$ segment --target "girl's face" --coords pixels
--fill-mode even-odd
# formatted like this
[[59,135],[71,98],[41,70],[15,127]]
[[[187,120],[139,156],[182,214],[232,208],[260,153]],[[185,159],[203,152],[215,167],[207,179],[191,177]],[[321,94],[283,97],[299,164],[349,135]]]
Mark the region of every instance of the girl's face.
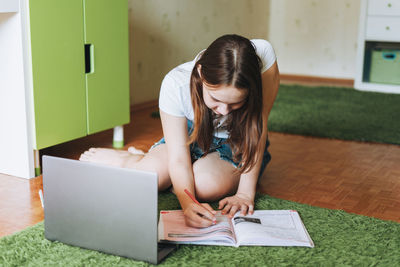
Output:
[[238,109],[243,106],[246,100],[247,96],[247,91],[245,90],[238,89],[232,86],[223,85],[217,86],[211,86],[203,83],[203,98],[206,105],[209,108],[216,114],[221,115],[226,115],[232,111]]

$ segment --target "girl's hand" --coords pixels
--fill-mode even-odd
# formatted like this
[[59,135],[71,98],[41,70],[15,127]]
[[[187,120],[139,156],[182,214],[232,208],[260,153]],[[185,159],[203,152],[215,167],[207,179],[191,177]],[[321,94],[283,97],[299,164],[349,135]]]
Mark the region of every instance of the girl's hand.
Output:
[[209,204],[205,203],[201,203],[201,205],[195,204],[197,203],[191,202],[193,203],[188,204],[183,210],[185,217],[185,221],[187,225],[192,227],[201,228],[208,227],[215,224],[216,223],[216,219],[215,217],[216,211],[212,209],[212,208]]
[[247,214],[252,215],[254,211],[254,199],[240,193],[233,196],[227,197],[223,199],[219,202],[219,205],[218,209],[224,209],[220,212],[223,214],[227,214],[231,219],[233,217],[235,213],[239,210],[241,210],[241,215],[245,216]]

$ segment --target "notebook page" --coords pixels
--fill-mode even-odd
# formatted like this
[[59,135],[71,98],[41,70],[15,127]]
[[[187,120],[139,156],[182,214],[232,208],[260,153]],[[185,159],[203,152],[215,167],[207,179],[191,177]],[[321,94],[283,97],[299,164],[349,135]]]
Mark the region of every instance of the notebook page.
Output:
[[256,210],[253,215],[241,216],[239,212],[232,219],[237,239],[238,244],[248,246],[254,245],[259,246],[300,246],[315,247],[297,212],[292,210]]

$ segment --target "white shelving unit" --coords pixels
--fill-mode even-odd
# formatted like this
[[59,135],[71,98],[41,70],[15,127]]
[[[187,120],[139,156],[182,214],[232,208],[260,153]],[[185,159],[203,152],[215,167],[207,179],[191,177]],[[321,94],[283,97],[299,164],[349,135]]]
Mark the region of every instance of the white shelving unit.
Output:
[[[31,15],[30,11],[33,3],[51,3],[48,10],[36,9],[44,13],[49,11],[53,13],[60,10],[59,3],[55,4],[53,0],[0,0],[0,174],[4,174],[29,179],[34,177],[40,173],[39,156],[39,149],[46,148],[37,146],[37,137],[35,113],[40,104],[35,107],[34,98],[31,28]],[[110,122],[110,128],[115,127],[113,145],[117,148],[123,147],[123,126],[115,126],[114,122]],[[57,140],[47,146],[55,145],[59,143],[78,138],[78,134],[67,139]],[[112,12],[122,12],[123,2],[119,1],[119,5],[115,4],[116,8]],[[84,121],[88,118],[86,113],[79,120]],[[64,0],[65,7],[70,5],[69,0]],[[81,6],[79,1],[74,1],[77,7]],[[126,113],[129,117],[129,105],[127,105]],[[105,8],[101,7],[99,12],[104,12]],[[72,20],[76,18],[69,16],[64,16]],[[81,136],[90,134],[87,130]],[[77,43],[81,46],[83,52],[84,44]],[[80,27],[84,27],[82,19]],[[110,95],[114,94],[110,87]],[[121,92],[120,97],[126,97]],[[125,88],[128,93],[129,86]],[[41,88],[39,83],[36,88]],[[41,40],[48,41],[42,37]],[[111,0],[106,3],[113,3]],[[99,58],[99,52],[96,57]]]
[[23,15],[25,12],[25,6],[21,4],[19,0],[1,0],[0,3],[0,101],[0,173],[26,178],[34,177],[34,155],[32,147],[32,140],[29,133],[32,132],[31,125],[31,121],[29,109],[30,97],[27,93],[26,87],[29,83],[25,62],[26,60],[27,42],[26,37],[27,37],[25,24],[26,20]]
[[399,49],[400,51],[400,0],[362,0],[361,3],[359,27],[356,72],[355,83],[354,85],[356,89],[367,91],[372,91],[386,93],[400,93],[400,85],[380,83],[373,83],[368,80],[369,72],[368,63],[366,59],[366,54],[370,52],[368,48],[374,45],[385,45],[389,44]]

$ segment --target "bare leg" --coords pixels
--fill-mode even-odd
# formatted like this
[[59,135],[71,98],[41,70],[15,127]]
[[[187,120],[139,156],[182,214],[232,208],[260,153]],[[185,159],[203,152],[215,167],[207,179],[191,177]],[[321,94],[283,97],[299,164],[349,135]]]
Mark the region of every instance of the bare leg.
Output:
[[125,164],[127,168],[132,168],[140,170],[157,172],[158,176],[159,191],[163,191],[171,186],[171,180],[169,176],[168,166],[167,149],[165,144],[160,144],[154,148],[149,151],[141,160],[137,161],[133,158]]
[[[111,149],[97,148],[92,148],[82,154],[80,160],[101,163],[108,165],[141,170],[157,172],[159,180],[159,191],[163,191],[171,186],[171,180],[169,176],[167,152],[165,143],[154,148],[144,155],[133,154],[127,151],[123,151]],[[198,160],[193,164],[193,168],[195,179],[195,183],[196,195],[200,201],[212,201],[220,199],[227,195],[235,193],[239,183],[239,176],[234,174],[235,168],[228,162],[219,158],[218,152],[214,152]]]
[[144,155],[134,155],[127,151],[113,149],[101,148],[90,148],[89,150],[84,152],[80,157],[79,160],[84,161],[93,162],[112,166],[121,167],[125,167],[126,162],[128,161],[132,162],[133,158],[138,162]]
[[196,196],[199,200],[208,202],[218,200],[228,195],[236,193],[238,187],[240,176],[234,173],[235,167],[230,163],[220,158],[218,153],[214,152],[198,160],[193,164],[193,168],[195,179],[195,184]]
[[[150,150],[146,155],[141,151],[134,148],[129,150],[131,152],[112,149],[98,148],[92,148],[81,155],[80,160],[85,161],[100,163],[113,166],[136,169],[140,170],[158,172],[159,191],[164,190],[171,186],[171,181],[169,177],[166,145],[162,144]],[[136,152],[138,151],[143,153],[137,154],[132,154],[132,152]]]

